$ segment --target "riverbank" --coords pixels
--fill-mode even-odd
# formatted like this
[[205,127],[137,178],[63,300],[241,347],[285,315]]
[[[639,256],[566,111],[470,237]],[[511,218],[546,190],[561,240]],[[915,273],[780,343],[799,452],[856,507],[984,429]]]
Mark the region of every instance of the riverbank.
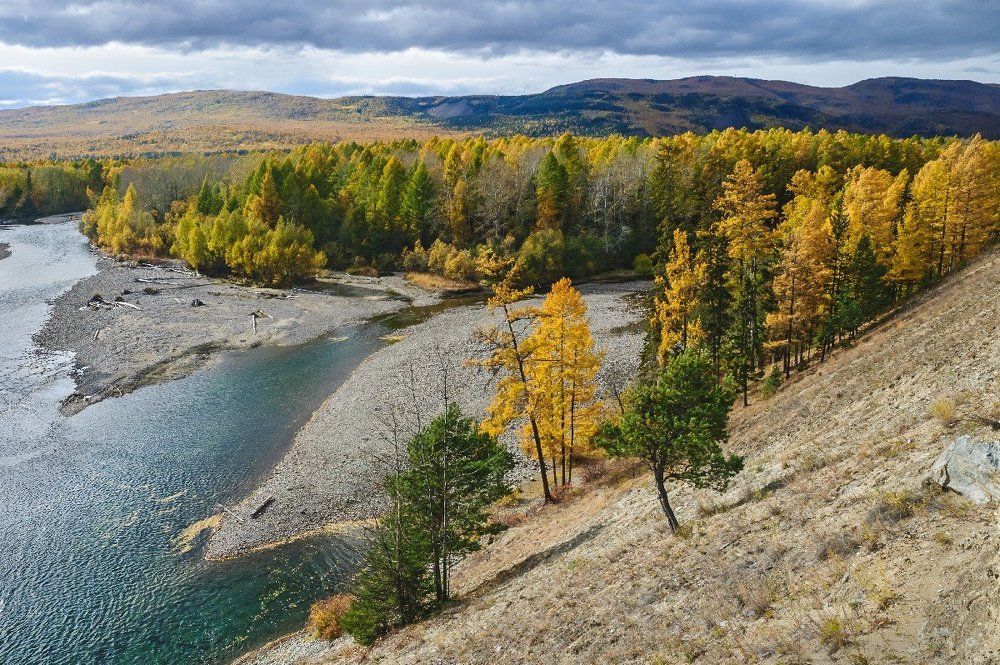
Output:
[[184,376],[212,361],[222,351],[246,349],[264,345],[290,345],[327,335],[341,328],[404,308],[412,300],[423,304],[436,302],[437,296],[411,287],[400,277],[368,279],[339,276],[315,285],[323,291],[255,288],[203,277],[170,262],[157,266],[117,261],[102,254],[98,259],[98,274],[84,279],[54,301],[51,315],[35,341],[43,348],[74,353],[76,389],[63,403],[62,411],[69,415],[108,397],[125,394],[140,387]]
[[[209,542],[206,554],[210,559],[230,558],[332,523],[367,519],[378,513],[382,505],[376,488],[380,462],[393,445],[394,432],[402,443],[420,422],[440,411],[447,380],[447,398],[459,404],[465,413],[480,417],[491,399],[491,375],[467,365],[466,360],[482,352],[473,338],[473,330],[493,320],[484,305],[478,304],[453,307],[403,330],[396,342],[370,355],[330,397],[297,434],[290,450],[265,482],[241,502],[227,509],[220,525]],[[599,379],[603,393],[635,372],[643,342],[643,310],[633,295],[649,289],[649,282],[593,283],[581,286],[596,343],[607,352]],[[527,478],[537,471],[521,453],[516,478]],[[507,443],[516,451],[518,443],[508,436]]]

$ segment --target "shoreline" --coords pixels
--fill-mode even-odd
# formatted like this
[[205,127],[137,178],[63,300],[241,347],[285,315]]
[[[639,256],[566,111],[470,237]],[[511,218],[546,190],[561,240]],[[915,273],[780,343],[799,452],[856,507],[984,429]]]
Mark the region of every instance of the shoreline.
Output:
[[[457,402],[468,416],[481,417],[491,398],[491,376],[464,363],[478,351],[471,332],[491,320],[484,305],[457,305],[400,331],[399,339],[365,358],[296,434],[287,452],[265,479],[241,501],[226,507],[220,525],[210,536],[205,555],[208,560],[230,559],[264,547],[276,546],[303,534],[340,524],[372,519],[381,511],[381,498],[372,490],[379,476],[375,462],[388,451],[391,422],[396,422],[398,434],[403,441],[415,427],[417,412],[423,420],[436,412],[441,399],[442,373],[446,370],[449,377],[449,399]],[[588,315],[597,345],[606,351],[605,363],[598,378],[601,392],[635,370],[644,340],[639,325],[645,312],[632,302],[633,294],[648,290],[649,281],[613,283],[591,282],[580,286],[588,305]],[[537,473],[533,464],[520,452],[515,437],[508,433],[503,439],[520,461],[511,478],[519,481]]]
[[[223,352],[252,349],[263,345],[291,345],[306,342],[415,304],[439,303],[440,296],[408,285],[401,276],[357,279],[343,274],[316,282],[316,290],[255,288],[199,275],[180,268],[176,262],[162,262],[157,265],[122,262],[93,249],[98,254],[96,274],[81,280],[53,302],[51,313],[34,340],[43,349],[73,352],[75,389],[63,402],[60,411],[69,416],[108,397],[121,396],[147,385],[182,378],[216,361]],[[91,303],[99,293],[101,301]],[[264,314],[252,318],[253,311]]]

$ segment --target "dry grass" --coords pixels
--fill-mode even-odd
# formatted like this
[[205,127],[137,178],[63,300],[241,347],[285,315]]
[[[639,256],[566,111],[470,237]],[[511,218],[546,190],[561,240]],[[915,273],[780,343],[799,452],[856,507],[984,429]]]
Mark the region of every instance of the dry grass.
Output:
[[954,399],[946,397],[942,397],[933,400],[929,406],[929,415],[946,426],[950,427],[957,423],[957,406]]
[[474,282],[450,279],[443,276],[431,273],[421,272],[407,272],[405,275],[406,279],[413,284],[422,288],[430,290],[450,292],[466,292],[478,289],[479,285]]

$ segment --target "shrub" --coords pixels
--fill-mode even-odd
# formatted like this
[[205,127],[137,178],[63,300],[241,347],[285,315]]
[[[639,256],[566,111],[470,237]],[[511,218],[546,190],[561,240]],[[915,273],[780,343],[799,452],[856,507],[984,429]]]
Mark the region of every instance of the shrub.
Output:
[[820,622],[818,629],[818,635],[820,643],[831,653],[832,653],[846,646],[850,643],[850,636],[846,626],[843,621],[836,617],[828,617]]
[[921,493],[910,490],[883,491],[876,495],[874,505],[870,513],[871,518],[891,523],[900,521],[913,516],[917,508],[925,504],[925,498]]
[[780,369],[776,364],[762,381],[762,392],[765,398],[770,398],[778,392],[782,382],[782,373]]
[[845,558],[857,551],[861,544],[853,533],[845,533],[826,534],[817,539],[816,554],[817,560],[824,561],[833,558]]
[[929,408],[930,415],[947,426],[955,424],[957,417],[957,408],[954,400],[947,398],[939,398],[932,401]]
[[465,250],[452,252],[445,264],[443,275],[450,279],[468,281],[474,279],[476,266],[475,261],[469,251]]
[[452,246],[437,238],[428,251],[427,267],[431,271],[440,274],[444,273],[445,266],[447,261],[454,249]]
[[347,268],[346,272],[351,275],[356,275],[372,277],[378,277],[379,273],[378,269],[364,261],[363,257],[357,256],[351,266]]
[[316,602],[311,606],[307,626],[310,633],[321,638],[331,640],[340,637],[344,632],[341,620],[350,608],[354,598],[346,594],[339,594]]
[[423,247],[419,239],[415,243],[412,250],[403,250],[402,263],[404,271],[409,272],[425,272],[428,268],[428,253]]
[[637,273],[644,276],[651,276],[653,272],[653,264],[649,254],[639,254],[634,258],[633,265],[633,270]]

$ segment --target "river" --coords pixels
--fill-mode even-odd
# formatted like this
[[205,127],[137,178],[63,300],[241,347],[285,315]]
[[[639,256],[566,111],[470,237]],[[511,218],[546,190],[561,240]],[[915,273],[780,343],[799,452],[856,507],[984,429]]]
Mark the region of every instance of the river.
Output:
[[355,552],[348,544],[319,536],[230,562],[206,562],[202,555],[206,532],[187,543],[179,535],[191,525],[218,512],[222,506],[246,494],[281,456],[297,429],[362,359],[381,346],[392,321],[373,322],[336,332],[338,336],[290,347],[262,348],[224,355],[221,361],[186,378],[100,402],[69,418],[59,415],[58,403],[73,390],[71,356],[41,352],[31,340],[46,320],[50,301],[96,270],[96,260],[73,224],[1,226],[0,242],[10,244],[11,256],[0,261],[0,662],[9,665],[80,663],[219,663],[301,626],[311,601],[336,591]]

